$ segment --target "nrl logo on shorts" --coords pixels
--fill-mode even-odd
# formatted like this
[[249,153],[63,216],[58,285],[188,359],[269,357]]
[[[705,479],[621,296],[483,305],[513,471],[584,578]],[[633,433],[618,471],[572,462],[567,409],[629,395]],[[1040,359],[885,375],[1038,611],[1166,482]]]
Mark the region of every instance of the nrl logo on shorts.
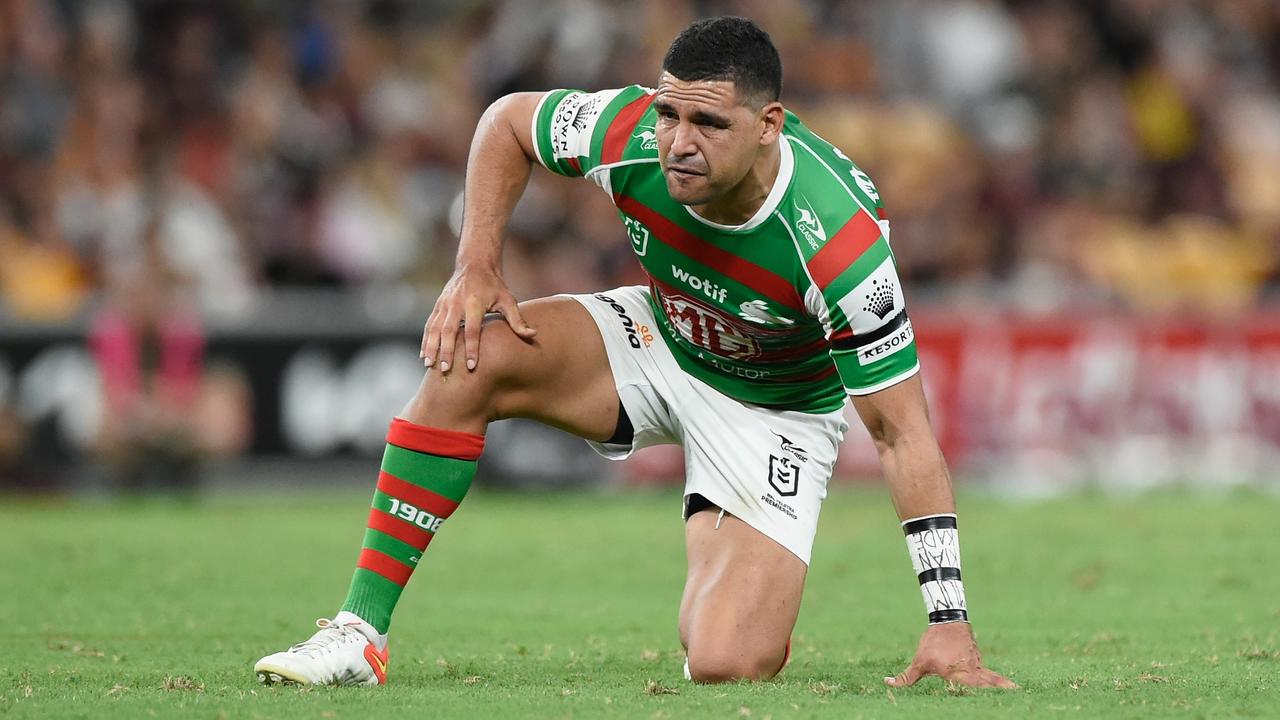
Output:
[[800,466],[789,457],[781,457],[770,455],[769,472],[769,484],[780,496],[789,497],[797,495]]
[[656,150],[658,146],[656,138],[656,129],[651,126],[638,126],[632,137],[642,140],[641,147],[644,150]]

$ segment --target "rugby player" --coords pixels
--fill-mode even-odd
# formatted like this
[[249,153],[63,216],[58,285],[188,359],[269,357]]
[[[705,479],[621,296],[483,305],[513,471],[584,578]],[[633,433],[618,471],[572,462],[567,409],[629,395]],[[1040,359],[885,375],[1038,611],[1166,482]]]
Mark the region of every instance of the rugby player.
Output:
[[[914,338],[889,242],[889,223],[874,184],[845,154],[815,134],[780,104],[781,62],[768,35],[748,19],[721,17],[695,22],[673,41],[654,90],[637,86],[592,93],[570,90],[506,95],[483,113],[472,143],[465,184],[464,217],[456,268],[426,323],[421,349],[427,372],[415,395],[391,425],[366,533],[347,599],[336,616],[305,642],[261,659],[254,667],[260,681],[374,685],[386,682],[388,628],[394,606],[428,544],[468,491],[490,421],[530,417],[581,436],[604,456],[618,460],[645,446],[673,442],[685,448],[684,508],[688,569],[677,629],[687,653],[686,676],[699,683],[771,678],[787,661],[820,510],[845,429],[843,410],[849,399],[875,442],[923,596],[928,622],[909,667],[884,682],[899,688],[930,674],[968,686],[1014,687],[1009,680],[983,666],[967,617],[951,481],[926,411]],[[500,275],[503,231],[535,165],[596,183],[616,208],[649,284],[517,303]]]

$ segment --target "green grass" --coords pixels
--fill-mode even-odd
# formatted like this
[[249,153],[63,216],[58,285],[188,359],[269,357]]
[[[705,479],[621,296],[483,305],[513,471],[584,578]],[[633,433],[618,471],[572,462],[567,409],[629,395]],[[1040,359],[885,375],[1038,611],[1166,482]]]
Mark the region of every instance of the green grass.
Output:
[[1012,693],[951,690],[935,678],[910,689],[889,692],[880,679],[903,668],[920,632],[923,610],[902,539],[883,492],[842,490],[828,500],[789,669],[775,682],[703,688],[683,682],[675,623],[684,563],[677,490],[658,494],[513,496],[475,493],[433,546],[400,606],[392,631],[391,684],[382,690],[261,688],[250,670],[255,658],[308,636],[313,618],[332,614],[346,588],[367,506],[367,495],[221,498],[196,506],[32,502],[0,497],[0,717],[608,718],[975,717],[1274,717],[1280,686],[1280,575],[1276,570],[1278,499],[1251,494],[1216,497],[1161,495],[1122,501],[1090,497],[1014,505],[971,493],[960,500],[965,572],[972,612],[987,662],[1024,686]]

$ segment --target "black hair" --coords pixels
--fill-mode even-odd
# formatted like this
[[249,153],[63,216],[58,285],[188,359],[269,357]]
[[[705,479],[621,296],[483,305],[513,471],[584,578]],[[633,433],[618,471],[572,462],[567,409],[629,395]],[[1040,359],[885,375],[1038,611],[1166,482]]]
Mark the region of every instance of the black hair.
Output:
[[780,57],[768,34],[751,20],[741,17],[723,16],[697,20],[675,38],[664,57],[662,69],[682,81],[732,81],[740,98],[762,104],[779,100],[782,84],[782,69]]

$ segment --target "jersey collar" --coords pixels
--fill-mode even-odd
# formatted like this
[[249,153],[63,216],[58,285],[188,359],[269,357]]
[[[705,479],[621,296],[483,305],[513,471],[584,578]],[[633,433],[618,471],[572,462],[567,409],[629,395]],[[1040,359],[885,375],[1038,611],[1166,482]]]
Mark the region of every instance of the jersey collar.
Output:
[[737,225],[727,225],[714,222],[702,217],[689,206],[684,206],[687,212],[695,219],[703,224],[721,231],[730,232],[750,231],[764,223],[779,205],[789,186],[794,170],[794,157],[788,140],[785,135],[779,134],[778,140],[781,154],[778,172],[773,185],[764,202],[754,215],[744,223]]

